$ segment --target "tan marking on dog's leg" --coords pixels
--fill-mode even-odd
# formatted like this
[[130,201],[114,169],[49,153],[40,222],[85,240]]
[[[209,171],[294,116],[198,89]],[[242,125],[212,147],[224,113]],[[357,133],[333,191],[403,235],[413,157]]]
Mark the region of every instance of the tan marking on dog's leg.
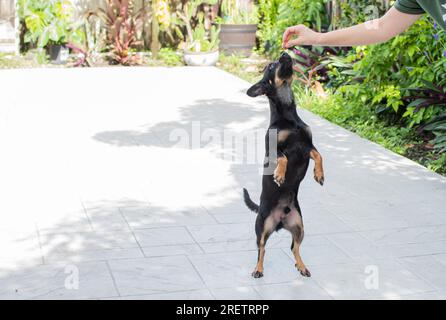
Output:
[[[294,235],[293,236],[293,243],[294,243],[292,252],[293,252],[295,258],[296,264],[295,263],[296,268],[300,271],[301,275],[307,277],[311,277],[311,273],[310,272],[305,265],[300,255],[300,248],[301,240],[296,239]],[[304,230],[300,231],[303,232],[303,231]]]
[[295,257],[296,263],[296,268],[300,271],[301,275],[307,277],[311,277],[311,273],[310,272],[305,265],[300,255],[300,244],[298,244],[295,240],[294,242],[293,253]]
[[311,149],[310,156],[313,161],[314,159],[315,164],[314,171],[314,178],[319,184],[323,185],[324,183],[324,173],[322,156],[320,154],[317,150],[313,149],[312,151]]
[[274,218],[274,214],[272,214],[264,221],[263,230],[258,245],[258,259],[256,267],[251,275],[255,278],[263,277],[264,265],[265,249],[266,243],[269,237],[274,231],[279,221]]
[[256,270],[262,273],[263,273],[264,269],[264,265],[265,249],[265,236],[262,236],[262,238],[259,249],[259,259],[256,268]]
[[277,166],[274,172],[274,180],[279,186],[283,184],[285,182],[285,178],[287,169],[288,159],[284,156],[282,156],[277,159]]
[[254,271],[252,274],[254,278],[258,278],[263,277],[264,267],[265,248],[267,239],[268,239],[269,235],[266,231],[262,235],[259,245],[258,256],[258,261]]

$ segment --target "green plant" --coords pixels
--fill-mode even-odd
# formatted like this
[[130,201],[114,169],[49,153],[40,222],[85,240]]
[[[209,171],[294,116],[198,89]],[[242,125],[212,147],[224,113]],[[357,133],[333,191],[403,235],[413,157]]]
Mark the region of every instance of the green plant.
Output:
[[169,48],[161,48],[159,52],[158,58],[166,65],[169,66],[178,66],[183,65],[182,60],[182,56],[175,51]]
[[[395,111],[402,115],[407,111],[408,103],[404,101],[400,104],[401,108],[395,109],[391,102],[385,99],[373,102],[373,98],[385,87],[393,86],[401,91],[400,97],[403,101],[405,96],[411,96],[410,88],[424,87],[424,80],[435,82],[443,81],[446,74],[444,67],[446,66],[443,54],[444,47],[440,38],[444,38],[444,33],[438,34],[429,19],[425,18],[420,20],[404,34],[397,37],[388,43],[362,48],[362,58],[354,65],[354,70],[363,77],[364,88],[369,88],[368,92],[369,100],[377,106],[379,111]],[[435,40],[436,35],[440,40]]]
[[278,8],[280,4],[281,0],[259,0],[259,14],[260,18],[258,34],[261,44],[261,46],[268,55],[270,53],[275,49],[271,48],[271,44],[276,42],[274,38],[278,32],[277,30]]
[[428,164],[427,167],[432,171],[444,174],[446,173],[446,153],[442,153],[437,159],[435,159]]
[[380,0],[371,0],[367,1],[361,0],[339,0],[335,2],[332,1],[333,8],[332,15],[331,20],[332,18],[331,24],[333,29],[343,28],[351,26],[357,24],[376,18],[383,15],[388,9],[388,2]]
[[[202,4],[215,4],[217,0],[209,0],[205,1],[201,0],[193,0],[186,3],[181,11],[178,11],[178,15],[186,29],[187,33],[187,42],[186,46],[187,50],[194,52],[206,52],[214,50],[218,47],[219,39],[218,35],[219,31],[216,26],[212,26],[210,31],[207,33],[204,23],[204,13],[197,11]],[[197,17],[197,23],[194,28],[192,24],[194,17]]]
[[76,27],[75,37],[73,37],[73,41],[67,45],[72,50],[80,55],[79,59],[74,64],[74,66],[92,66],[96,64],[100,57],[100,53],[106,48],[106,31],[102,26],[101,18],[95,12],[87,11],[80,19]]
[[39,61],[37,56],[30,51],[25,55],[17,55],[13,53],[0,53],[0,69],[8,69],[25,68],[29,68],[38,67],[42,64],[48,61],[43,59]]
[[247,1],[244,5],[240,5],[237,0],[223,0],[221,5],[221,9],[223,17],[217,21],[220,23],[227,24],[258,24],[258,9],[256,5],[252,4],[250,5]]
[[444,113],[436,117],[426,124],[422,129],[425,131],[429,131],[433,133],[435,137],[431,142],[434,144],[434,148],[441,153],[446,152],[446,112],[444,112]]
[[141,30],[143,21],[142,16],[142,10],[138,11],[134,10],[134,2],[131,0],[107,0],[106,5],[106,9],[99,11],[105,27],[106,29],[108,47],[111,51],[110,58],[111,62],[126,65],[134,65],[140,63],[139,58],[131,52],[132,49],[142,44],[137,39],[137,34],[139,30]]
[[[158,0],[158,10],[156,15],[159,27],[159,39],[161,44],[167,47],[176,47],[183,44],[187,36],[187,30],[183,21],[180,17],[190,5],[190,1],[174,0]],[[193,28],[196,21],[196,16],[199,10],[188,20]]]
[[40,65],[44,65],[49,63],[49,57],[46,51],[47,50],[45,50],[41,48],[36,48],[38,49],[33,49],[28,51],[27,53],[33,55],[34,55],[35,59],[38,63]]
[[18,14],[21,21],[25,27],[24,42],[35,44],[38,48],[43,48],[50,44],[66,44],[69,40],[70,34],[72,30],[73,6],[70,0],[18,0]]
[[354,65],[356,61],[360,58],[353,50],[343,51],[339,51],[335,54],[331,54],[324,57],[322,64],[326,65],[327,69],[327,75],[328,79],[325,85],[329,88],[337,88],[343,85],[349,84],[362,81],[364,79],[354,69]]
[[207,52],[212,51],[218,49],[219,41],[219,32],[216,26],[211,27],[209,38],[204,26],[203,20],[203,16],[199,14],[199,22],[193,30],[192,34],[192,38],[188,40],[188,44],[187,47],[189,51],[196,52]]
[[275,58],[279,54],[282,49],[281,45],[283,32],[288,27],[299,24],[304,24],[315,30],[327,29],[329,24],[328,17],[325,6],[326,0],[260,0],[259,3],[260,26],[259,35],[261,46],[267,54]]

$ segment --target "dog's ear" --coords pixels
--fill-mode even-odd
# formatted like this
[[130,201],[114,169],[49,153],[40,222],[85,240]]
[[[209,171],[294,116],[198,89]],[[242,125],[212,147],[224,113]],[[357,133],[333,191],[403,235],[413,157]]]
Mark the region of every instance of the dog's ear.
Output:
[[265,83],[264,85],[263,81],[260,81],[252,86],[247,92],[247,95],[251,97],[256,97],[262,95],[264,95],[266,92]]

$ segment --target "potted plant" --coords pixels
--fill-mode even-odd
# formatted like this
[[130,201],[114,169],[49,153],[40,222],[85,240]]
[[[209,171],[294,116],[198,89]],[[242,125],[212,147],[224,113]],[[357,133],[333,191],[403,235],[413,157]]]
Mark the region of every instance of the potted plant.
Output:
[[68,29],[59,28],[55,27],[56,29],[49,41],[47,45],[47,48],[50,59],[53,63],[60,64],[67,62],[69,55],[69,49],[67,46],[68,41],[66,35]]
[[68,58],[69,50],[66,46],[71,30],[71,24],[73,12],[73,7],[70,0],[19,0],[19,15],[26,28],[24,39],[25,43],[29,43],[34,45],[41,50],[46,48],[49,55],[52,61],[58,63],[64,63]]
[[187,38],[186,45],[184,49],[184,59],[187,65],[192,66],[213,66],[217,63],[219,56],[219,31],[216,26],[212,26],[209,32],[207,32],[204,22],[204,15],[201,11],[197,16],[198,21],[195,27],[192,27],[192,19],[196,14],[198,7],[204,3],[213,4],[217,2],[213,0],[204,1],[200,0],[192,0],[185,4],[183,11],[178,14],[186,27],[187,33]]
[[199,22],[197,26],[193,29],[192,33],[192,37],[189,38],[186,47],[184,51],[184,59],[187,65],[192,66],[213,66],[217,63],[219,56],[219,50],[218,46],[219,42],[219,33],[217,30],[216,26],[212,26],[209,37],[207,36],[203,21],[202,15],[200,13],[199,18]]
[[258,18],[258,11],[256,5],[249,0],[223,0],[221,7],[222,18],[218,19],[221,26],[220,39],[220,49],[227,53],[233,53],[248,56],[250,55],[256,43],[256,38]]

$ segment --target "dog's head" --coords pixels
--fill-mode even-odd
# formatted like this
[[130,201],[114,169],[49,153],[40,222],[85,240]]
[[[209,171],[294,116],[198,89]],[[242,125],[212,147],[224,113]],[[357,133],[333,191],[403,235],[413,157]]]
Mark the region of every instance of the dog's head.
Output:
[[265,95],[271,98],[277,98],[284,103],[288,103],[292,101],[292,95],[291,86],[293,78],[293,65],[292,58],[285,51],[278,60],[268,65],[265,69],[263,78],[249,89],[247,93],[250,97],[256,97],[261,95]]

